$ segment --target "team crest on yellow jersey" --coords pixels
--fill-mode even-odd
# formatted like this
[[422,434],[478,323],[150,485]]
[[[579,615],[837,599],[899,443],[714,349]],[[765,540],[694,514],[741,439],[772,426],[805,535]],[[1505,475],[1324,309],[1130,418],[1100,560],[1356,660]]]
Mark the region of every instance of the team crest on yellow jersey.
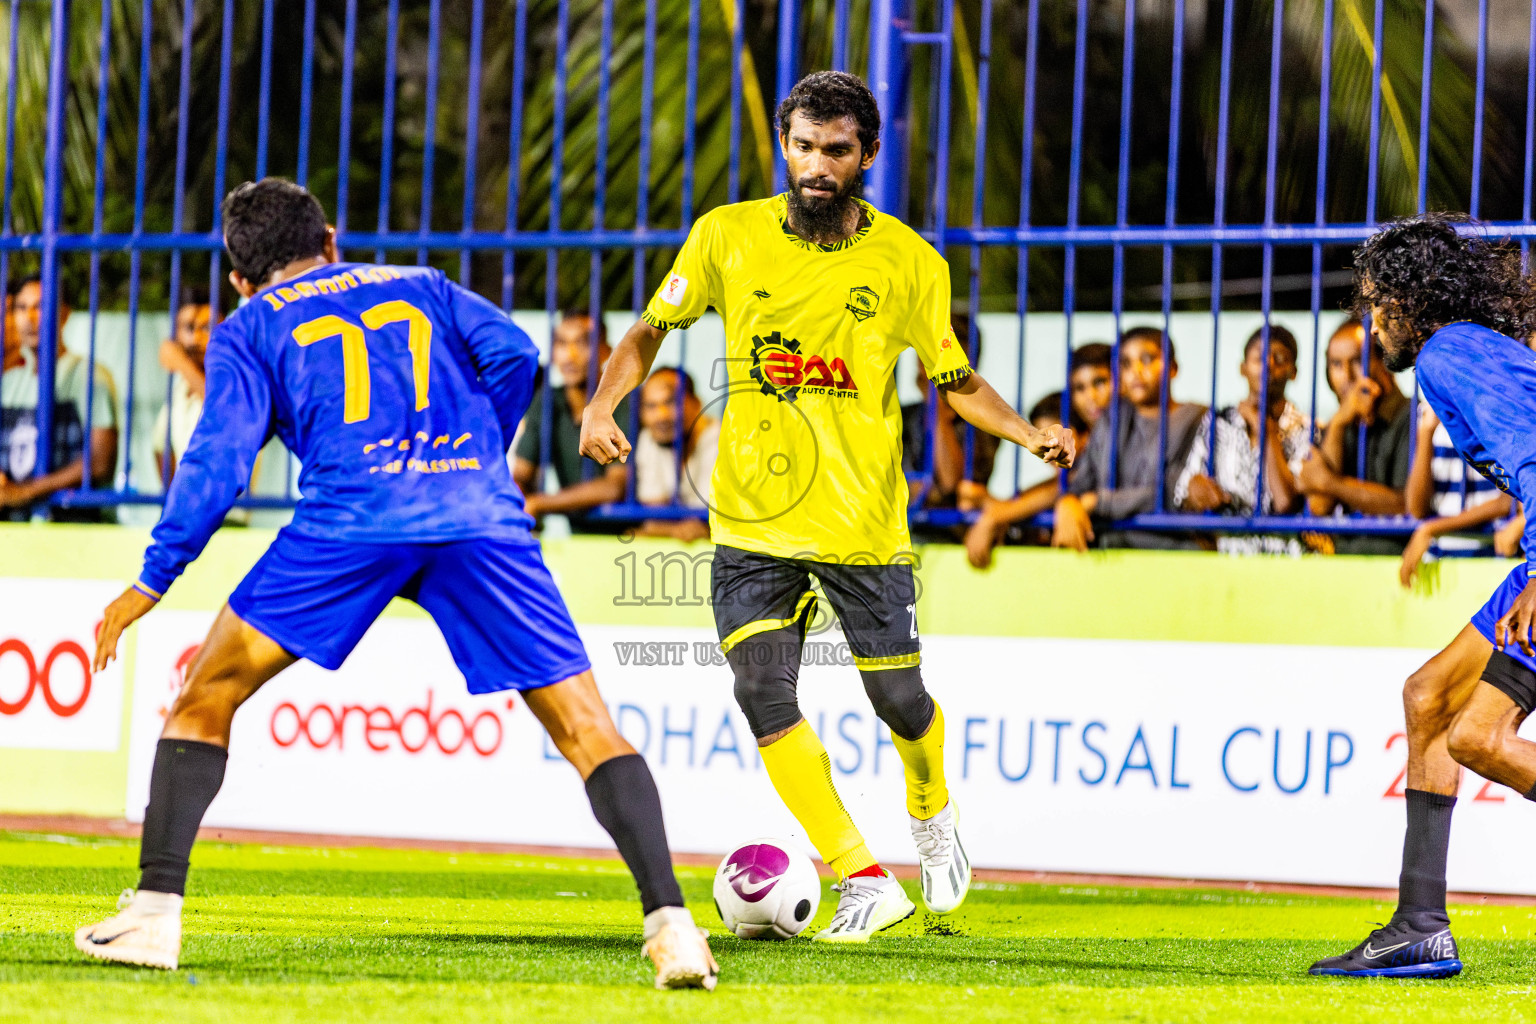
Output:
[[870,288],[863,286],[857,286],[850,289],[848,301],[845,306],[854,316],[858,321],[862,322],[875,315],[878,310],[880,299],[879,295]]
[[763,394],[776,396],[780,401],[795,402],[802,391],[810,394],[843,397],[858,397],[857,385],[842,358],[834,356],[829,362],[820,355],[803,353],[799,339],[784,339],[779,331],[767,335],[753,337],[751,377],[758,383]]

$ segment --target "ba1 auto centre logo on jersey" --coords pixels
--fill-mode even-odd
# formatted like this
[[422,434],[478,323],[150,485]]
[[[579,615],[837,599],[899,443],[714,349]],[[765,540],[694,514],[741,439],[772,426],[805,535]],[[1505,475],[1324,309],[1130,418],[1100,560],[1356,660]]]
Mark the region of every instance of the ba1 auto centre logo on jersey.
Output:
[[805,352],[800,340],[786,338],[777,330],[765,336],[756,334],[753,338],[751,376],[758,384],[763,394],[777,397],[780,401],[795,402],[801,394],[854,398],[858,397],[858,386],[844,360],[835,356],[829,360],[821,355]]
[[123,691],[122,671],[117,662],[94,677],[89,668],[95,625],[105,604],[122,588],[114,582],[11,578],[0,579],[0,748],[115,751],[120,746]]

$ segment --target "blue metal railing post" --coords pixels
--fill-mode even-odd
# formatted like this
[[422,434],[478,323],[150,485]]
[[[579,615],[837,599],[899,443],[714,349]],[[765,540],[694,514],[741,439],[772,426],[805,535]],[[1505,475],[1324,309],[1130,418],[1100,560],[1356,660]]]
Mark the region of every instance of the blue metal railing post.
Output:
[[868,82],[879,106],[882,120],[881,154],[866,174],[866,197],[878,210],[897,216],[901,216],[900,201],[908,132],[907,95],[909,65],[902,33],[908,22],[908,0],[872,0],[870,11]]
[[[92,216],[92,229],[97,235],[101,232],[105,190],[105,162],[108,115],[108,89],[110,69],[112,6],[103,3],[99,41],[98,92],[95,131],[95,163],[94,206]],[[92,435],[95,392],[95,369],[97,356],[97,331],[100,302],[100,252],[93,250],[90,255],[88,295],[89,318],[88,363],[91,371],[87,378],[87,385],[83,435],[87,439],[83,454],[82,491],[91,490],[96,472],[91,455],[91,447],[88,440]],[[0,261],[0,279],[4,279],[4,266]]]
[[[1136,0],[1128,0],[1125,6],[1123,29],[1122,64],[1122,85],[1120,101],[1119,146],[1116,181],[1116,224],[1120,227],[1129,226],[1128,209],[1134,88]],[[1116,245],[1112,251],[1112,285],[1111,304],[1115,338],[1123,335],[1124,289],[1124,246]],[[1159,467],[1156,511],[1164,512],[1162,496],[1162,454],[1166,449],[1167,423],[1167,404],[1163,402],[1160,409],[1159,430]],[[1064,396],[1069,403],[1071,391],[1071,352],[1067,352],[1068,373]],[[1164,360],[1167,358],[1167,332],[1165,323],[1164,334]]]
[[[800,0],[780,0],[778,7],[778,21],[775,104],[785,98],[798,79],[798,64],[800,25]],[[784,182],[786,169],[781,150],[774,145],[774,180],[771,184],[770,191],[776,190]],[[775,123],[774,135],[777,140],[778,131]]]
[[38,399],[36,412],[38,473],[43,476],[52,470],[54,405],[53,399],[58,345],[59,283],[59,257],[57,242],[62,226],[63,165],[65,134],[66,73],[68,66],[68,36],[71,0],[54,0],[51,13],[49,75],[47,105],[47,130],[44,159],[44,188],[42,218],[41,288],[42,296],[40,343],[38,353]]
[[[1022,230],[1030,225],[1033,199],[1036,110],[1037,104],[1037,77],[1040,0],[1029,0],[1026,19],[1025,77],[1024,82],[1020,187],[1018,224]],[[1022,246],[1016,249],[1016,291],[1018,338],[1018,365],[1015,382],[1016,408],[1025,413],[1025,368],[1028,340],[1028,306],[1030,249]],[[1021,473],[1024,449],[1017,444],[1014,448],[1014,479],[1016,487]],[[1071,427],[1072,421],[1070,388],[1064,394],[1064,407],[1061,412],[1064,424]]]
[[[181,234],[184,220],[188,152],[191,64],[195,15],[194,0],[183,0],[181,50],[179,66],[175,174],[173,189],[172,231]],[[174,390],[174,375],[167,373],[165,378],[164,401],[167,412],[161,461],[156,470],[165,489],[169,487],[175,453],[172,441],[175,427]],[[171,331],[174,338],[182,291],[182,250],[176,249],[171,254],[168,302],[171,315]],[[90,444],[85,445],[88,470]]]

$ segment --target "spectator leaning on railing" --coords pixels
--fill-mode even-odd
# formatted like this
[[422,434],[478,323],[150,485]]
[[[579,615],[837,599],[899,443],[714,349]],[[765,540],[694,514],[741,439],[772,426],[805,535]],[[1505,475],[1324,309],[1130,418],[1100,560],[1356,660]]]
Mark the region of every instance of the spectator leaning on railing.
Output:
[[[1348,320],[1335,331],[1327,346],[1327,380],[1339,403],[1339,410],[1324,428],[1317,448],[1304,461],[1298,478],[1313,515],[1329,515],[1338,510],[1382,516],[1404,515],[1412,426],[1411,404],[1386,366],[1379,343],[1372,341],[1368,372],[1361,366],[1365,334],[1359,319]],[[1406,543],[1400,538],[1378,535],[1334,536],[1334,551],[1352,554],[1401,554]],[[1360,427],[1366,430],[1365,476],[1355,477]]]
[[[1298,345],[1293,334],[1281,325],[1268,327],[1268,391],[1264,391],[1264,328],[1257,329],[1246,342],[1241,370],[1250,392],[1242,402],[1219,411],[1215,417],[1214,459],[1209,444],[1212,419],[1208,413],[1201,422],[1174,490],[1174,503],[1180,510],[1241,516],[1252,515],[1260,468],[1259,443],[1260,415],[1266,416],[1262,515],[1289,515],[1299,511],[1304,501],[1295,480],[1311,444],[1309,419],[1287,400],[1284,390],[1297,374]],[[1217,534],[1217,549],[1227,553],[1264,553],[1299,554],[1302,549],[1296,536]]]
[[[702,510],[709,506],[712,478],[718,452],[720,421],[704,415],[691,376],[673,367],[654,370],[641,389],[641,427],[634,448],[636,500],[642,505],[656,506],[675,504]],[[665,536],[687,541],[708,539],[709,531],[706,520],[690,517],[676,520],[646,520],[637,532],[640,536]],[[681,434],[684,458],[680,472],[676,449]],[[679,415],[678,389],[682,388],[681,419]]]
[[[1008,500],[988,502],[966,533],[964,541],[970,563],[977,568],[990,567],[993,549],[1006,540],[1012,543],[1049,545],[1050,530],[1031,526],[1027,520],[1052,508],[1060,495],[1060,473],[1054,474]],[[1058,391],[1043,397],[1031,408],[1028,419],[1037,430],[1062,423],[1062,392]],[[1081,451],[1089,438],[1086,426],[1073,411],[1071,427],[1077,450]]]
[[8,289],[4,299],[3,316],[0,316],[0,373],[22,365],[19,338],[12,321],[12,313],[13,299],[12,290]]
[[[980,513],[966,533],[964,542],[972,565],[980,569],[991,565],[991,551],[1000,543],[1050,543],[1050,532],[1045,530],[1043,539],[1038,539],[1039,532],[1021,523],[1053,507],[1060,496],[1060,473],[1006,500],[986,500],[981,504]],[[1113,349],[1107,343],[1091,342],[1073,351],[1069,378],[1071,417],[1070,428],[1073,432],[1078,452],[1085,450],[1093,426],[1101,421],[1111,399],[1113,383],[1111,363]],[[1063,393],[1058,391],[1045,396],[1030,410],[1029,421],[1038,428],[1062,422]]]
[[[90,393],[91,368],[85,359],[67,352],[62,345],[62,329],[71,311],[61,296],[58,305],[58,334],[46,340],[56,351],[51,466],[39,468],[37,414],[39,403],[38,353],[41,345],[41,283],[36,276],[18,280],[9,291],[10,325],[16,337],[16,364],[0,375],[0,520],[27,520],[55,492],[81,487],[84,477],[85,427],[88,393],[91,413],[90,451],[93,483],[98,486],[109,484],[115,472],[118,442],[115,393],[110,376],[100,366],[94,367],[94,391]],[[54,509],[49,517],[56,521],[101,521],[100,509]]]
[[1090,432],[1100,423],[1110,404],[1113,392],[1112,360],[1114,351],[1110,345],[1102,342],[1091,342],[1078,347],[1072,354],[1069,379],[1071,412],[1073,417],[1072,428],[1081,433],[1083,442],[1088,440]]
[[[1404,498],[1408,513],[1422,520],[1403,551],[1399,578],[1404,587],[1410,586],[1424,557],[1432,551],[1476,551],[1495,548],[1495,536],[1481,532],[1474,536],[1452,536],[1458,532],[1477,531],[1510,515],[1514,500],[1498,490],[1490,480],[1467,464],[1456,452],[1449,435],[1427,402],[1419,403],[1417,437]],[[1497,551],[1504,556],[1510,551]]]
[[[587,403],[591,361],[595,356],[600,373],[610,354],[605,327],[583,312],[566,313],[554,331],[550,357],[564,384],[550,394],[549,457],[560,490],[545,494],[540,476],[541,437],[543,432],[544,389],[550,386],[547,381],[534,393],[515,451],[512,475],[526,497],[525,510],[536,518],[553,513],[568,515],[573,531],[612,532],[586,519],[586,512],[600,505],[622,500],[627,484],[627,468],[617,462],[602,470],[593,463],[590,479],[584,479],[583,460],[579,450],[581,418]],[[625,397],[614,412],[616,421],[627,426],[630,415],[629,398]]]
[[[1094,525],[1156,511],[1159,464],[1160,404],[1164,374],[1164,332],[1154,327],[1137,327],[1123,333],[1119,346],[1120,378],[1114,486],[1110,487],[1111,418],[1107,413],[1092,434],[1087,450],[1078,460],[1067,493],[1056,502],[1053,546],[1085,550],[1097,539],[1099,546],[1173,549],[1202,547],[1194,537],[1138,530],[1096,533]],[[1166,449],[1161,465],[1168,499],[1184,463],[1206,407],[1176,402],[1168,398]],[[1172,338],[1167,339],[1167,378],[1170,383],[1178,371]]]
[[[151,432],[151,442],[164,479],[169,479],[186,448],[202,412],[205,389],[204,361],[211,331],[216,324],[206,289],[185,287],[173,323],[174,337],[161,343],[159,355],[161,366],[172,375],[170,401],[161,408]],[[171,445],[169,456],[165,450],[168,431]]]

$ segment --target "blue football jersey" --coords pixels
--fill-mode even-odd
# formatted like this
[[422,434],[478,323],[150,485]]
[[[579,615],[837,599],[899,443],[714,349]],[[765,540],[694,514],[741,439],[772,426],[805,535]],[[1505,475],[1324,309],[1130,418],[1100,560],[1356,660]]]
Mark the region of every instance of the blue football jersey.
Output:
[[206,357],[207,388],[204,409],[172,484],[139,582],[159,594],[196,558],[248,482],[259,450],[275,433],[301,462],[300,496],[289,531],[323,539],[368,542],[440,542],[480,537],[527,538],[532,524],[507,465],[505,451],[529,402],[538,359],[537,347],[500,309],[430,268],[343,263],[323,265],[262,291],[214,330]]
[[1536,452],[1536,355],[1524,344],[1484,326],[1459,321],[1439,329],[1428,340],[1417,358],[1416,373],[1421,391],[1442,422],[1461,456],[1501,489],[1523,503],[1526,509],[1525,551],[1531,574],[1536,575]]

